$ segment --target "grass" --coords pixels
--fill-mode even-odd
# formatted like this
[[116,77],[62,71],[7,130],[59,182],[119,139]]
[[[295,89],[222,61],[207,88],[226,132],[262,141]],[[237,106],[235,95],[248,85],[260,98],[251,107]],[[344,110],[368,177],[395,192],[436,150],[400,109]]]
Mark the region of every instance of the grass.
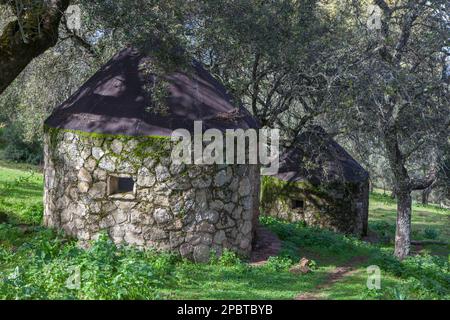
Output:
[[[279,256],[273,257],[264,266],[254,267],[229,252],[219,259],[215,258],[208,264],[198,265],[166,253],[159,253],[152,250],[139,251],[131,247],[116,248],[106,236],[101,236],[87,251],[79,248],[76,242],[52,231],[39,226],[42,218],[42,175],[28,167],[15,168],[8,164],[0,163],[0,211],[7,215],[9,221],[0,225],[0,299],[292,299],[303,293],[314,293],[318,298],[331,299],[449,299],[450,268],[448,258],[448,246],[424,247],[420,253],[401,262],[392,258],[392,239],[395,222],[395,204],[388,198],[376,193],[371,196],[370,217],[370,230],[384,241],[379,244],[372,244],[331,232],[285,222],[270,218],[262,218],[261,222],[279,236],[283,243]],[[414,206],[413,230],[417,238],[435,237],[444,240],[448,239],[450,212],[431,206]],[[317,287],[326,283],[330,273],[337,267],[344,265],[352,260],[356,261],[353,273],[317,291]],[[367,268],[370,264],[380,266],[381,272],[381,290],[367,290]],[[303,256],[314,261],[313,272],[303,275],[293,274],[288,271]],[[79,275],[80,287],[67,286]],[[32,226],[23,227],[25,223]]]

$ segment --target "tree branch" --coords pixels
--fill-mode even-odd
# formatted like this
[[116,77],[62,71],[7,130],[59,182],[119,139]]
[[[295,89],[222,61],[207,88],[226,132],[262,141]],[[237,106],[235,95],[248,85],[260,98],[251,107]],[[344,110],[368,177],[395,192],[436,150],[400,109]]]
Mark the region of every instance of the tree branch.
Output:
[[[33,59],[38,56],[57,43],[58,39],[58,30],[61,19],[71,0],[50,0],[43,2],[44,9],[39,6],[35,8],[31,8],[29,12],[16,20],[9,23],[4,29],[0,37],[0,95],[5,90]],[[27,27],[21,33],[21,24]]]

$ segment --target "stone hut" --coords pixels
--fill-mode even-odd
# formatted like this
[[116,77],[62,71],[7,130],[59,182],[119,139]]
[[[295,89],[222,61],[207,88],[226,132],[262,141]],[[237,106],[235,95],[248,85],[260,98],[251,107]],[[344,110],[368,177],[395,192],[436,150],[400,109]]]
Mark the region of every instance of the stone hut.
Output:
[[[250,255],[259,208],[260,175],[258,165],[210,165],[176,164],[171,161],[172,144],[170,137],[174,129],[185,129],[192,133],[195,121],[203,121],[203,130],[214,128],[221,130],[257,128],[258,124],[244,108],[234,102],[222,85],[216,80],[197,62],[190,63],[187,71],[173,71],[158,75],[155,59],[141,54],[132,48],[127,48],[118,53],[65,102],[57,108],[45,123],[45,202],[44,222],[46,226],[61,230],[83,242],[95,239],[101,232],[106,232],[117,245],[123,243],[177,252],[183,256],[200,262],[208,260],[212,250],[219,254],[226,248],[245,256]],[[164,81],[164,90],[156,91],[158,78]]]
[[329,229],[338,232],[363,236],[367,234],[368,215],[369,175],[349,154],[320,127],[315,126],[298,136],[294,144],[283,153],[280,158],[280,169],[277,175],[263,178],[261,200],[262,214],[275,216],[290,221],[302,221],[309,225]]

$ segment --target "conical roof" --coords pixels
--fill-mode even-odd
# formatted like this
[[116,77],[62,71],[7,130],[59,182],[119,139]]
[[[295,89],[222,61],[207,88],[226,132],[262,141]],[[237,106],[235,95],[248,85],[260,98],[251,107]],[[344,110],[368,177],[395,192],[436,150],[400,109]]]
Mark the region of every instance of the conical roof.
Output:
[[152,103],[152,95],[150,83],[154,81],[156,71],[143,69],[142,65],[148,65],[154,58],[145,56],[135,49],[127,48],[119,52],[66,101],[55,109],[51,116],[46,120],[45,124],[51,127],[99,133],[135,136],[148,136],[155,135],[170,136],[174,129],[186,129],[192,132],[194,121],[203,121],[203,129],[216,128],[221,130],[241,128],[245,129],[258,127],[258,123],[244,107],[235,104],[225,88],[205,70],[199,62],[193,61],[189,74],[185,72],[174,72],[163,75],[157,73],[155,77],[162,77],[167,84],[163,99],[166,109],[162,112],[156,110]]
[[369,177],[368,172],[341,146],[326,133],[324,129],[318,126],[313,126],[298,136],[293,146],[289,148],[281,155],[279,172],[275,176],[286,181],[307,181],[317,185],[328,182],[365,182]]

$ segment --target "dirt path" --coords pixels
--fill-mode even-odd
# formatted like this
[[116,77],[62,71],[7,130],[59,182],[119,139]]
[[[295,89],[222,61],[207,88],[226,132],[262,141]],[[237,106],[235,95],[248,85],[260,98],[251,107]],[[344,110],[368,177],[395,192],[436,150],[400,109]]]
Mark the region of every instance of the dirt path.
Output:
[[363,263],[368,259],[362,256],[356,256],[348,261],[344,266],[337,267],[330,272],[325,279],[324,282],[317,286],[313,291],[309,292],[303,293],[294,298],[296,300],[318,300],[322,299],[321,295],[322,291],[327,289],[333,286],[337,282],[341,280],[345,277],[347,277],[357,272],[357,267]]
[[270,256],[274,256],[278,255],[282,244],[280,240],[276,235],[266,228],[258,225],[256,232],[256,239],[252,253],[250,261],[250,265],[257,266],[262,265],[267,262],[267,260]]

